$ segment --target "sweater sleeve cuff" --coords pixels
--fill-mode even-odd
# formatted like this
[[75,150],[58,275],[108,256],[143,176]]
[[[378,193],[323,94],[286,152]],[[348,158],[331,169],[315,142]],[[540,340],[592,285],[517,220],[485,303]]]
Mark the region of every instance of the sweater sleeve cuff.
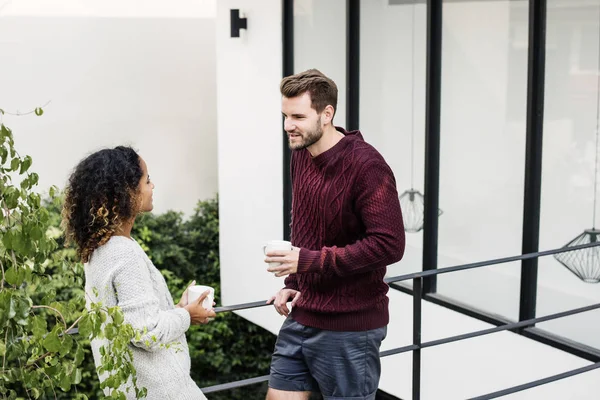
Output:
[[321,251],[309,250],[301,247],[300,251],[298,263],[298,273],[302,273],[319,272],[320,268],[320,264],[319,262],[321,255]]
[[176,308],[172,311],[179,315],[181,322],[182,320],[182,328],[184,333],[189,329],[191,322],[191,317],[188,311],[184,308]]

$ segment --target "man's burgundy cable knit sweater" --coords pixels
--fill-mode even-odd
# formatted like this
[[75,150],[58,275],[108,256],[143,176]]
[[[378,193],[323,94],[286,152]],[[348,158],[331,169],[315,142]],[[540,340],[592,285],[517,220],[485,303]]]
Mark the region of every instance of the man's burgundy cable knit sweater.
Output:
[[293,187],[292,222],[292,244],[301,248],[297,273],[287,277],[285,281],[286,287],[299,290],[302,294],[292,311],[292,318],[301,324],[326,330],[345,331],[360,331],[374,329],[387,325],[389,320],[387,291],[389,286],[383,281],[387,266],[400,260],[404,254],[405,240],[403,222],[395,181],[392,171],[378,151],[364,141],[359,131],[348,132],[337,128],[345,137],[332,148],[313,158],[306,149],[293,152],[291,164]]

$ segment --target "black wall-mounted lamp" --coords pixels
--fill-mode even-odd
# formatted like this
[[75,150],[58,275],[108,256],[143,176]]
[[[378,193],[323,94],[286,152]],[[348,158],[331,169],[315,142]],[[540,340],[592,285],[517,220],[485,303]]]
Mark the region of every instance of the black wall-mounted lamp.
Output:
[[240,18],[240,9],[230,9],[231,25],[231,37],[240,37],[240,29],[247,29],[247,18]]

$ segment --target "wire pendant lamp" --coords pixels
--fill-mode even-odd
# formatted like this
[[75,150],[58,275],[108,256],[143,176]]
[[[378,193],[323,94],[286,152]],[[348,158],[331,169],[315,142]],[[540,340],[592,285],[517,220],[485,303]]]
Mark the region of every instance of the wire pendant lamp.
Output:
[[[600,282],[600,246],[593,247],[560,253],[554,255],[555,259],[572,272],[584,282],[589,283],[596,283]],[[599,10],[599,43],[598,54],[597,91],[596,137],[596,147],[594,171],[594,187],[592,229],[587,229],[564,246],[565,248],[597,242],[600,240],[600,230],[595,228],[596,224],[597,187],[598,179],[598,160],[600,121],[600,8]]]
[[[410,158],[411,162],[411,188],[405,191],[399,196],[400,204],[402,211],[404,226],[405,231],[411,233],[419,232],[423,229],[424,221],[424,195],[419,191],[414,189],[414,103],[415,81],[414,77],[415,51],[415,14],[416,2],[413,2],[412,11],[412,44],[411,87],[411,154]],[[442,210],[438,209],[438,216],[442,214]]]

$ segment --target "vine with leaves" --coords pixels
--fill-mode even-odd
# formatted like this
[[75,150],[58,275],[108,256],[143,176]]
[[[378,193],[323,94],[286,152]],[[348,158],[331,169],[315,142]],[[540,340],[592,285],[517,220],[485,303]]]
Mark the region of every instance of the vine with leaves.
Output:
[[[4,115],[20,116],[31,114],[41,116],[44,112],[43,106],[26,113],[9,113],[0,109],[0,345],[0,399],[25,399],[54,398],[87,399],[87,395],[76,391],[82,380],[82,365],[86,344],[93,339],[107,339],[102,352],[102,362],[99,371],[105,377],[99,386],[109,398],[126,399],[125,391],[133,392],[136,398],[146,397],[146,389],[138,387],[129,343],[138,334],[125,321],[119,307],[107,307],[100,303],[89,303],[88,311],[83,283],[83,266],[56,247],[62,233],[50,224],[48,211],[41,203],[41,195],[35,191],[40,176],[31,170],[33,160],[29,155],[21,156],[16,149],[13,131],[4,124]],[[51,200],[57,196],[56,186],[49,190]]]

